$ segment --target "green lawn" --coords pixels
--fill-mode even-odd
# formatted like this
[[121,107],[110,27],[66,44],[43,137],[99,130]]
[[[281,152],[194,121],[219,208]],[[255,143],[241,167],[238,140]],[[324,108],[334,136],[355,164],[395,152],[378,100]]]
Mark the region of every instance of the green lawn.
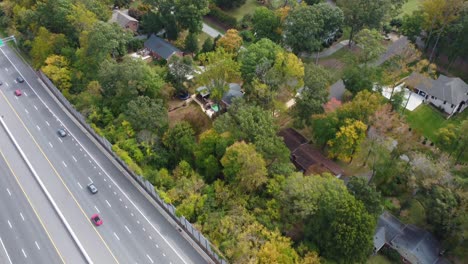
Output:
[[199,48],[201,49],[203,45],[206,40],[206,39],[211,38],[209,35],[203,32],[199,33],[197,37],[198,41]]
[[255,8],[261,6],[258,2],[257,4],[257,0],[247,0],[246,3],[238,8],[225,11],[229,14],[235,17],[238,21],[242,19],[246,14],[253,14]]
[[384,256],[379,254],[374,256],[373,256],[369,258],[366,264],[389,264],[393,263]]
[[422,0],[408,0],[408,2],[403,5],[401,14],[398,16],[401,17],[405,14],[410,14],[414,11],[418,9]]
[[447,120],[442,114],[430,106],[423,104],[412,112],[408,111],[405,112],[407,122],[408,122],[411,128],[420,133],[424,136],[428,138],[433,142],[435,138],[435,134],[439,128],[441,128],[450,124],[458,125],[462,121],[468,118],[468,111],[464,111],[463,113],[456,116]]

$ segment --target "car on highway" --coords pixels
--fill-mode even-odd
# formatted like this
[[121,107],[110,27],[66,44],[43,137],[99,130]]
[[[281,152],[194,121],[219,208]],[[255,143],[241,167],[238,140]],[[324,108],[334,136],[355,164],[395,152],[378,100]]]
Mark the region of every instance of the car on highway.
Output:
[[91,183],[87,185],[88,190],[93,194],[95,194],[99,191],[98,190],[94,184],[95,183]]
[[61,128],[60,130],[59,128],[57,132],[60,137],[66,137],[67,135],[66,131],[65,130]]
[[21,96],[22,94],[21,90],[20,89],[16,89],[18,90],[14,90],[16,91],[14,92],[16,96]]
[[99,226],[103,224],[103,222],[99,215],[97,214],[95,214],[91,216],[91,220],[95,226]]
[[24,79],[20,76],[19,75],[16,79],[18,83],[23,83],[24,81]]

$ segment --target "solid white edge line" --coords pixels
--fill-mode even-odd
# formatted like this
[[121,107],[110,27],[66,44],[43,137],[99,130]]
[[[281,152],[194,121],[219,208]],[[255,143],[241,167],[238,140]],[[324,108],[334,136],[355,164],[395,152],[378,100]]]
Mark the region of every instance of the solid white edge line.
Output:
[[[95,162],[98,166],[121,192],[150,225],[160,236],[166,243],[182,261],[183,263],[188,264],[181,255],[176,250],[172,245],[162,234],[150,221],[122,189],[110,176],[97,161],[81,143],[78,139],[74,137],[68,128],[62,121],[56,118],[69,132],[71,136],[75,138],[79,145],[85,150]],[[31,89],[51,113],[53,113],[52,111],[26,79],[25,81]],[[7,59],[21,76],[24,78],[21,73],[18,69],[9,58],[1,48],[0,51],[4,54]],[[82,151],[81,147],[79,151]],[[18,99],[17,97],[14,98]]]
[[[0,122],[10,138],[30,170],[44,192],[58,215],[67,229],[88,263],[92,264],[93,262],[89,256],[76,235],[72,229],[68,222],[55,202],[55,201],[47,189],[39,176],[28,159],[11,132],[4,122],[2,118],[0,118]],[[0,49],[4,55],[5,54],[2,49]],[[14,64],[10,61],[12,65]]]
[[0,243],[1,243],[3,248],[10,263],[11,264],[13,264],[6,248],[1,237],[0,238]]

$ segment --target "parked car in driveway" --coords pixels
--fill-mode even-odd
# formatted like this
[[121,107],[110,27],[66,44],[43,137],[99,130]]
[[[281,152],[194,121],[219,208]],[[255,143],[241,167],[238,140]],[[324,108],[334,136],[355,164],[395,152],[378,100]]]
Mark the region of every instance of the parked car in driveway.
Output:
[[24,81],[24,79],[20,76],[19,75],[16,79],[18,83],[23,83]]
[[99,215],[97,214],[95,214],[91,216],[91,220],[95,226],[99,226],[103,224],[103,222]]
[[16,96],[21,96],[22,94],[21,90],[20,89],[16,89],[18,90],[14,90],[16,91],[14,92]]
[[60,137],[66,137],[67,135],[66,131],[65,130],[61,128],[60,130],[59,128],[57,132]]
[[93,194],[95,194],[99,191],[98,190],[94,184],[95,183],[91,183],[87,185],[88,190]]

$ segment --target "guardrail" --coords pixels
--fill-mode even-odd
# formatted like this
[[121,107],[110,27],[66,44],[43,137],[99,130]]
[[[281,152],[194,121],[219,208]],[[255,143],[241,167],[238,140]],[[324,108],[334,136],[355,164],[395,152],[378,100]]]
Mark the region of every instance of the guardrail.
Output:
[[227,264],[226,260],[221,257],[219,251],[204,237],[202,233],[197,230],[184,216],[176,216],[176,208],[171,204],[166,203],[160,198],[153,185],[143,177],[134,173],[127,165],[124,161],[113,152],[111,143],[106,139],[97,134],[91,126],[86,121],[86,120],[63,95],[53,83],[48,78],[42,71],[36,71],[38,76],[52,93],[63,105],[89,133],[125,170],[146,192],[156,203],[160,205],[163,209],[190,237],[193,241],[197,243],[200,247],[215,263],[222,264]]

